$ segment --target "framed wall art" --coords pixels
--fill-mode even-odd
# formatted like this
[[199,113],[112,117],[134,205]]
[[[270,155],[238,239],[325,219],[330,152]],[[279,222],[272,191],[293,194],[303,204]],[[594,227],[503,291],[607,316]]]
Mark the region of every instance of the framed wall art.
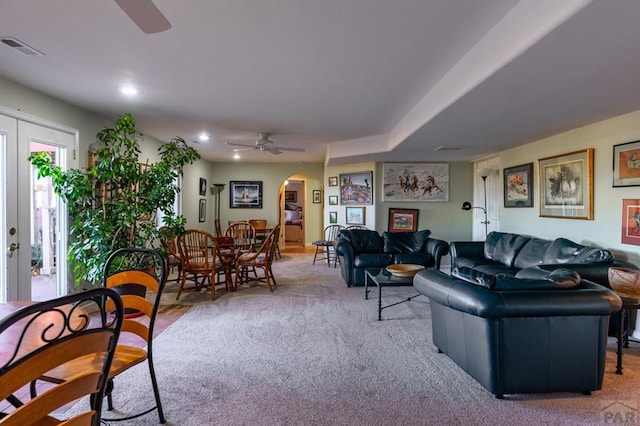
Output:
[[207,180],[204,178],[200,178],[199,181],[199,195],[204,196],[206,196],[207,192]]
[[636,141],[615,145],[613,147],[613,187],[636,186],[640,186],[640,141]]
[[336,195],[332,195],[328,197],[328,201],[329,205],[338,205],[338,196]]
[[388,229],[389,232],[413,232],[417,231],[419,209],[407,209],[389,208]]
[[297,191],[285,191],[285,202],[297,202]]
[[338,186],[338,178],[337,176],[333,176],[328,178],[328,186],[332,187],[337,186]]
[[313,190],[312,194],[313,198],[313,204],[320,204],[321,202],[321,191],[319,190]]
[[340,193],[340,204],[345,205],[365,204],[369,205],[373,204],[373,192],[372,171],[366,172],[351,173],[339,174]]
[[623,199],[622,212],[622,231],[621,242],[627,244],[640,245],[640,199]]
[[230,181],[230,208],[262,208],[263,191],[262,190],[262,181]]
[[365,225],[365,207],[346,207],[346,225]]
[[545,158],[538,159],[540,217],[548,217],[593,220],[593,148]]
[[205,222],[206,220],[206,199],[200,199],[199,202],[199,222]]
[[449,200],[449,163],[384,163],[383,168],[383,201],[387,202],[392,201],[425,202],[445,202]]
[[329,214],[329,223],[332,224],[337,224],[337,211],[330,211]]
[[533,207],[533,163],[530,163],[503,169],[504,187],[504,208],[517,207]]

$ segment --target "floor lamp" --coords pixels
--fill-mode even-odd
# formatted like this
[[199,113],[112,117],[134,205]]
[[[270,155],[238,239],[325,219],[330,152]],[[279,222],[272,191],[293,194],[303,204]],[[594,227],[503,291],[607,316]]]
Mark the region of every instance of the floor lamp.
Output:
[[474,206],[469,202],[465,201],[462,206],[462,210],[466,210],[477,209],[481,210],[484,214],[484,221],[482,222],[485,226],[485,236],[488,235],[488,224],[491,222],[488,220],[487,209],[487,197],[486,180],[488,176],[490,176],[493,171],[491,169],[483,168],[478,171],[478,175],[482,178],[483,182],[483,201],[484,207]]
[[219,221],[220,217],[220,194],[224,188],[226,184],[213,184],[210,188],[210,194],[215,195],[216,207],[216,211],[214,219]]

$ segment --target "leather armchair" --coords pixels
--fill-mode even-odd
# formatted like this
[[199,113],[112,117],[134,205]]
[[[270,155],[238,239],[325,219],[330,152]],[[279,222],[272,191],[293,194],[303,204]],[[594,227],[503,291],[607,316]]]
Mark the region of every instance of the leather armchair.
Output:
[[512,277],[497,277],[507,281],[508,290],[498,290],[447,275],[435,270],[419,271],[414,280],[416,290],[430,299],[433,341],[439,352],[443,352],[499,399],[506,394],[546,392],[581,392],[587,394],[602,387],[606,354],[607,332],[610,316],[621,308],[621,300],[613,291],[584,279],[575,288],[549,288],[548,283],[540,279],[520,279]]
[[418,264],[430,268],[439,269],[442,256],[448,254],[448,245],[445,241],[429,237],[431,232],[426,230],[404,233],[394,233],[384,232],[382,237],[376,230],[342,230],[336,244],[336,252],[339,257],[342,276],[347,286],[363,286],[365,282],[365,269],[382,268],[394,263],[411,264]]

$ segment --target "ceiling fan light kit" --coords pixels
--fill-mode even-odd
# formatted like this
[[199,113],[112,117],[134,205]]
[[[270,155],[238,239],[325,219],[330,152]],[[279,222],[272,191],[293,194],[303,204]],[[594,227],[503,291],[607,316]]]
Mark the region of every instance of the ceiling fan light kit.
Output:
[[282,151],[305,152],[305,149],[303,148],[288,147],[276,146],[274,142],[268,138],[272,135],[269,133],[259,133],[259,139],[255,141],[254,145],[243,144],[239,143],[226,142],[225,145],[235,146],[239,146],[243,148],[237,148],[232,150],[235,152],[254,149],[254,150],[258,150],[276,155],[282,154]]

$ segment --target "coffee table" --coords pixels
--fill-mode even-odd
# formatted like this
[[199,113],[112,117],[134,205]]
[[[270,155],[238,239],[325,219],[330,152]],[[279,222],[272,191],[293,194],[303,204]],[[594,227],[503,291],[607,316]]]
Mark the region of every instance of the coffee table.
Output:
[[382,288],[385,287],[408,286],[413,286],[413,276],[405,277],[401,277],[393,275],[384,268],[374,268],[365,270],[365,299],[368,299],[369,289],[370,282],[378,287],[378,321],[382,321],[382,310],[402,303],[410,301],[414,298],[423,295],[419,293],[413,296],[411,296],[398,302],[382,306]]

